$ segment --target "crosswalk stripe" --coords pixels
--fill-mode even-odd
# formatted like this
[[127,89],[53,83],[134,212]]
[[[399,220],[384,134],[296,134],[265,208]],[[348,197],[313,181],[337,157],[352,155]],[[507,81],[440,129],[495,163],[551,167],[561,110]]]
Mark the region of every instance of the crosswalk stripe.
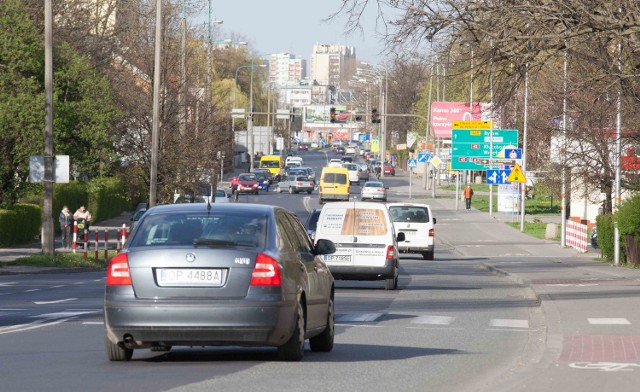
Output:
[[529,328],[529,320],[503,319],[491,319],[490,324],[492,327],[509,328]]
[[631,323],[625,318],[588,318],[588,320],[589,324],[594,325],[630,325]]
[[382,313],[354,313],[350,314],[344,314],[336,316],[336,322],[371,322],[376,320],[384,314]]
[[413,319],[411,323],[423,324],[438,325],[450,325],[454,321],[455,317],[442,316],[427,315],[423,316],[419,316]]

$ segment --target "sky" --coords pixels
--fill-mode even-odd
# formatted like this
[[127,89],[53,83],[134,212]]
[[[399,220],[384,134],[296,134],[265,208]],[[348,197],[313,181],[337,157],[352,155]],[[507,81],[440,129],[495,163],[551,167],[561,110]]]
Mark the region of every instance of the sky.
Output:
[[[309,62],[314,44],[341,44],[355,47],[357,59],[373,64],[383,63],[380,53],[385,47],[376,30],[377,7],[369,6],[366,10],[362,20],[363,32],[356,32],[346,35],[346,17],[341,16],[334,21],[326,22],[322,20],[339,10],[342,0],[211,0],[213,20],[223,20],[223,24],[218,27],[218,33],[215,38],[220,40],[232,38],[248,42],[252,50],[261,55],[286,52],[300,56]],[[201,17],[204,23],[208,16],[208,7],[205,7],[205,15]],[[372,1],[372,6],[377,3]]]

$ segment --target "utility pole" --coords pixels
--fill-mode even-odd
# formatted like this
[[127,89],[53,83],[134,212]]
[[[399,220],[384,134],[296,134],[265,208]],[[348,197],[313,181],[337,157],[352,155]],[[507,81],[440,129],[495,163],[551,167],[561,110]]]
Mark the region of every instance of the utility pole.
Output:
[[52,14],[52,0],[45,0],[45,29],[44,33],[45,47],[45,119],[44,142],[44,199],[42,217],[42,249],[44,253],[53,254],[55,249],[55,242],[53,220],[53,185],[54,181],[53,170],[54,149],[53,126],[53,77],[52,30],[53,19]]
[[151,157],[150,180],[150,188],[148,204],[150,208],[156,205],[157,195],[157,180],[158,158],[159,132],[159,106],[160,84],[160,77],[162,34],[162,0],[156,0],[156,18],[155,41],[154,71],[153,90],[153,103],[152,126],[152,144]]

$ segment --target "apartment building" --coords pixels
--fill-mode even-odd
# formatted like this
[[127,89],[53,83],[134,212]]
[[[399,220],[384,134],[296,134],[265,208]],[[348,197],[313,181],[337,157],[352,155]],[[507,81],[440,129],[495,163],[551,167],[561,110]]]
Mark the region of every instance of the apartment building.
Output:
[[348,88],[348,82],[355,74],[357,66],[356,61],[356,51],[354,47],[342,45],[332,45],[318,44],[313,46],[313,50],[311,60],[311,70],[310,79],[321,85],[327,85],[332,86],[337,89],[344,88]]

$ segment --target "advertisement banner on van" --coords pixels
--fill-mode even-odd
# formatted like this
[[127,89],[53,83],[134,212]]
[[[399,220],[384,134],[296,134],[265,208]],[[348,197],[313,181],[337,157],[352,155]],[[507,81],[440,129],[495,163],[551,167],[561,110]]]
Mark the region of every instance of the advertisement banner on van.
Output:
[[326,234],[333,235],[366,236],[383,236],[387,234],[388,230],[387,221],[383,211],[379,209],[356,209],[352,208],[346,209],[338,208],[340,209],[327,209],[325,218],[323,222],[323,229]]

